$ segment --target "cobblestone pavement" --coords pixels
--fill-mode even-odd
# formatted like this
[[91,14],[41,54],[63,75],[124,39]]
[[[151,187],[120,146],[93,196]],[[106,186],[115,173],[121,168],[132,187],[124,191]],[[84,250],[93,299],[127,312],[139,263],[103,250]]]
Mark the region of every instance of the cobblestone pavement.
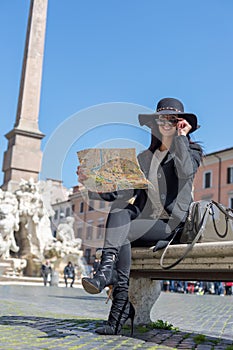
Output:
[[84,349],[153,349],[164,350],[168,349],[233,350],[233,297],[187,295],[168,293],[162,293],[152,312],[151,316],[153,321],[160,320],[166,321],[179,329],[173,330],[155,329],[145,332],[145,327],[135,329],[134,337],[129,337],[129,329],[124,329],[122,336],[100,336],[94,332],[95,327],[107,318],[110,305],[105,303],[106,298],[105,291],[98,295],[89,295],[79,288],[46,287],[38,286],[0,285],[1,302],[0,317],[0,349]]

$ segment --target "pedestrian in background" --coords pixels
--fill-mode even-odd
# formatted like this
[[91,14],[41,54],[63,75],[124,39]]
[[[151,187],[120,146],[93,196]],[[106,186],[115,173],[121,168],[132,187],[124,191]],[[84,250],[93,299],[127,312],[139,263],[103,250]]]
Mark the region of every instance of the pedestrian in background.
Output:
[[68,284],[68,279],[71,279],[70,287],[73,287],[73,284],[75,280],[75,270],[73,265],[71,261],[70,260],[66,266],[65,265],[64,272],[64,278],[66,286],[67,288]]
[[232,290],[233,282],[225,282],[225,295],[232,295]]
[[41,269],[41,274],[43,278],[44,283],[44,287],[45,285],[46,287],[48,282],[51,287],[51,285],[52,269],[51,264],[49,260],[46,260],[45,264],[42,264]]

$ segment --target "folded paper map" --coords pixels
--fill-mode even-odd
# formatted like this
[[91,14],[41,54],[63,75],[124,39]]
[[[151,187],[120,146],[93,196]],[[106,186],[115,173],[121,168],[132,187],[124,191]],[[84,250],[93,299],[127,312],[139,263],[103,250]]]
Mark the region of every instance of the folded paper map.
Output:
[[117,191],[115,190],[134,189],[138,189],[147,188],[149,183],[140,168],[136,155],[136,150],[133,148],[97,148],[93,149],[87,149],[77,152],[80,165],[82,168],[82,172],[86,179],[83,184],[88,190],[99,193]]

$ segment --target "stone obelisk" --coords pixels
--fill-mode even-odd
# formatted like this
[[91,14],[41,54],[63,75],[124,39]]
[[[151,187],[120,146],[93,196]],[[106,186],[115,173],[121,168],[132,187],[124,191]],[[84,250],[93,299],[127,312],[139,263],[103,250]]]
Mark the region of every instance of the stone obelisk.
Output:
[[36,182],[38,179],[38,175],[41,169],[42,154],[41,149],[41,141],[44,136],[39,130],[38,123],[42,74],[46,25],[47,10],[48,0],[31,0],[28,21],[26,39],[23,62],[19,95],[17,108],[16,121],[13,129],[5,135],[8,141],[8,146],[4,156],[3,164],[4,180],[2,187],[3,190],[13,191],[18,188],[19,182],[23,179],[28,180],[32,177]]

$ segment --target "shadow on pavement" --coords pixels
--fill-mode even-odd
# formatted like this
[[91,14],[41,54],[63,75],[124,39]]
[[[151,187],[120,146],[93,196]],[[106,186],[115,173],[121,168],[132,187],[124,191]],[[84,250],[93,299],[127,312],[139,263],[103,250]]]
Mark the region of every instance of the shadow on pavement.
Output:
[[[52,318],[28,316],[0,316],[0,325],[5,325],[14,327],[19,326],[29,327],[40,331],[47,334],[47,337],[60,338],[74,335],[79,337],[79,332],[94,332],[94,329],[99,325],[103,323],[103,320],[83,319],[64,319]],[[42,338],[45,336],[41,336],[38,338]]]

